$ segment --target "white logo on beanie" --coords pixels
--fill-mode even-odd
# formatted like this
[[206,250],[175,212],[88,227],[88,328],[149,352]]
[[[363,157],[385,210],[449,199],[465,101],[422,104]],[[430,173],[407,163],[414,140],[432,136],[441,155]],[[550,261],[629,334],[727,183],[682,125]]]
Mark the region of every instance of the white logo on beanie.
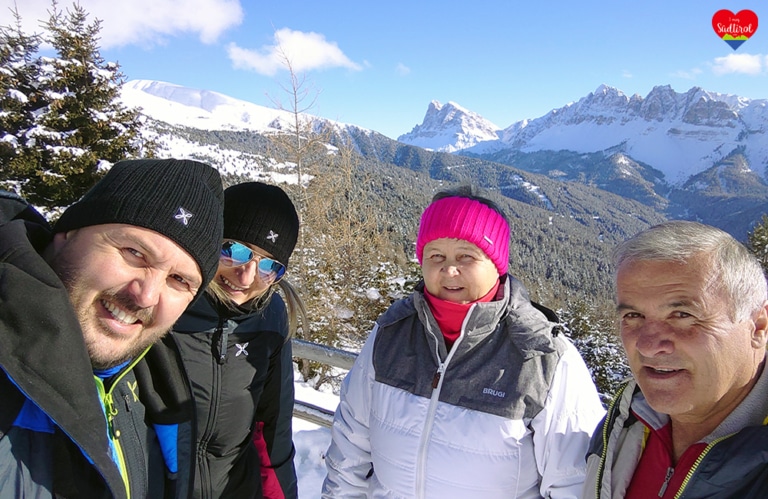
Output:
[[182,207],[180,207],[179,206],[177,214],[173,217],[177,220],[179,220],[186,226],[188,225],[189,221],[194,215],[190,212],[189,212]]
[[278,238],[279,234],[275,233],[274,231],[270,230],[270,232],[268,236],[266,236],[266,238],[271,240],[274,243],[276,243],[276,239]]

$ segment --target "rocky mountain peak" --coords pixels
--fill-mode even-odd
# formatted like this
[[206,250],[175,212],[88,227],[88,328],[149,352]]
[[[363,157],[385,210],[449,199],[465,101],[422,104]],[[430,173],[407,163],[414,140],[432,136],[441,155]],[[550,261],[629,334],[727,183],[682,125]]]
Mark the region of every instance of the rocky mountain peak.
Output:
[[481,142],[498,139],[497,131],[501,128],[480,115],[462,107],[456,103],[450,101],[444,105],[438,101],[434,100],[429,103],[423,122],[415,127],[408,133],[398,137],[398,141],[406,143],[427,149],[445,152],[452,152],[471,147]]
[[[398,139],[406,143],[441,151],[454,152],[465,151],[488,158],[543,151],[570,151],[582,154],[618,151],[661,172],[664,180],[678,186],[692,176],[709,168],[738,148],[742,148],[749,164],[761,176],[768,179],[768,161],[764,160],[768,152],[768,100],[754,100],[707,91],[696,86],[679,94],[669,85],[657,85],[644,97],[637,94],[629,97],[620,90],[607,85],[599,85],[597,89],[577,101],[555,109],[538,118],[516,122],[484,139],[475,126],[483,119],[476,114],[461,108],[461,116],[472,120],[464,121],[437,104],[431,106],[424,124]],[[465,139],[469,133],[473,140]]]

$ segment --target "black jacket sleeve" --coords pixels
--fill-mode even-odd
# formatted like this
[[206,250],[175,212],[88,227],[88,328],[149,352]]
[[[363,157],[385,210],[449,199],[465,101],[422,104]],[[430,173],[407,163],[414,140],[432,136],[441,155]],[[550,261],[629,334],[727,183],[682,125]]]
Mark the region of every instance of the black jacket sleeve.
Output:
[[268,463],[262,455],[262,473],[265,498],[280,497],[279,492],[273,490],[275,485],[274,478],[276,477],[283,495],[287,499],[295,499],[297,495],[297,479],[293,460],[295,452],[292,437],[292,419],[294,400],[294,386],[291,341],[287,340],[271,357],[267,380],[256,413],[257,427],[261,425],[263,438],[266,445]]

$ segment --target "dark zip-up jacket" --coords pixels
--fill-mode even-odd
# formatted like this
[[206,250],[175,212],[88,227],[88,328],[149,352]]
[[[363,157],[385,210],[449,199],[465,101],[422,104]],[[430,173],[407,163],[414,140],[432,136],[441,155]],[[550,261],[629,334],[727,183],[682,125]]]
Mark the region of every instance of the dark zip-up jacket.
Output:
[[[288,320],[284,300],[275,292],[263,310],[237,313],[226,309],[207,294],[188,309],[175,326],[172,334],[180,346],[187,372],[192,383],[197,410],[198,428],[195,496],[203,498],[226,498],[297,497],[297,480],[293,462],[292,419],[294,395],[292,353],[290,341],[286,341],[288,333]],[[254,442],[254,435],[258,441],[261,435],[266,445],[267,455],[261,456]]]
[[194,423],[191,396],[177,352],[169,340],[154,346],[140,358],[131,362],[105,384],[94,376],[79,324],[65,287],[40,254],[50,242],[52,236],[49,226],[36,211],[15,195],[0,191],[0,498],[14,498],[187,497],[192,481],[191,459]]
[[[678,499],[765,499],[768,495],[768,427],[768,374],[764,368],[760,379],[748,396],[711,435],[702,440],[707,446],[687,474],[679,490],[666,492]],[[587,456],[587,477],[584,483],[583,499],[603,499],[624,498],[643,451],[645,426],[636,414],[642,414],[645,420],[657,426],[663,425],[669,418],[654,412],[648,405],[633,379],[618,392],[605,418],[595,429]]]

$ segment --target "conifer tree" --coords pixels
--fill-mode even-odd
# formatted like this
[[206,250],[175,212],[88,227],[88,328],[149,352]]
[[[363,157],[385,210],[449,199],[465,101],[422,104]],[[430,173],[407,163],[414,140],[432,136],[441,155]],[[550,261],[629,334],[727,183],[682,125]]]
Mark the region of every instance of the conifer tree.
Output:
[[36,55],[42,40],[39,34],[25,34],[21,28],[21,19],[16,9],[12,11],[15,21],[14,25],[0,27],[0,111],[0,166],[0,185],[8,190],[19,191],[19,184],[13,180],[23,179],[29,164],[34,164],[39,161],[36,157],[36,148],[30,146],[36,141],[32,134],[36,113],[48,103],[41,89],[40,77],[41,69],[40,59]]
[[560,325],[571,340],[583,358],[588,367],[592,377],[604,402],[608,401],[631,374],[619,336],[615,333],[616,327],[615,320],[610,310],[604,306],[600,306],[581,300],[577,300],[568,304],[567,308],[559,310],[558,314],[561,321]]
[[99,20],[88,23],[88,15],[78,3],[65,13],[60,10],[54,0],[46,23],[44,39],[53,46],[58,56],[51,58],[37,55],[37,75],[30,70],[28,85],[36,88],[39,99],[31,126],[19,131],[16,137],[22,139],[8,163],[13,165],[5,179],[33,204],[50,209],[67,206],[81,197],[105,172],[105,166],[138,153],[140,144],[138,111],[124,108],[119,101],[119,90],[124,80],[117,64],[104,61],[99,52],[98,42],[101,25]]
[[768,215],[763,214],[760,224],[759,222],[752,231],[748,233],[748,247],[757,257],[761,263],[764,270],[768,273]]

